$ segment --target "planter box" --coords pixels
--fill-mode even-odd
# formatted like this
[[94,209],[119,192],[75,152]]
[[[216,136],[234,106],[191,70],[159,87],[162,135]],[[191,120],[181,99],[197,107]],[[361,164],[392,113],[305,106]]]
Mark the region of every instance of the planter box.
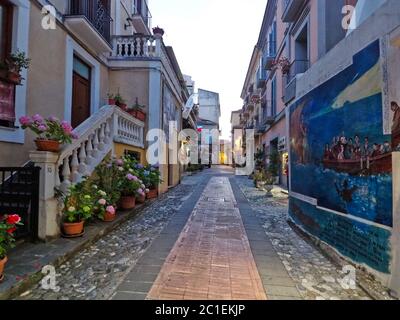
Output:
[[146,118],[146,113],[143,112],[139,110],[132,110],[128,112],[135,118],[143,122],[145,122]]

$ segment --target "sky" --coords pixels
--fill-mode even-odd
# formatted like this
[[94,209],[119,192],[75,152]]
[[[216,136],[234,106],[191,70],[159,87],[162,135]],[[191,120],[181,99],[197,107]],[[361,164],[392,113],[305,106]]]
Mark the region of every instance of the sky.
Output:
[[164,41],[166,45],[172,46],[176,55],[181,69],[183,73],[191,76],[196,83],[196,87],[220,93],[221,113],[220,123],[222,132],[222,138],[226,139],[230,138],[231,124],[230,126],[231,111],[241,109],[243,102],[240,97],[253,50],[257,42],[266,6],[268,0],[149,0],[149,8],[153,17],[152,22],[152,27],[159,26],[165,30]]

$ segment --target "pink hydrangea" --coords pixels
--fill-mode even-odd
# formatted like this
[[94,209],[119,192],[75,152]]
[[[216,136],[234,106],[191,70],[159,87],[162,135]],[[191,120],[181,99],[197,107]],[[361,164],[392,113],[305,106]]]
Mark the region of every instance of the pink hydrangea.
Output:
[[61,126],[64,132],[69,135],[72,134],[73,129],[71,125],[66,121],[62,121],[61,124]]
[[107,205],[105,204],[107,203],[105,199],[100,199],[98,202],[99,204],[105,206],[103,205]]
[[47,119],[50,121],[55,122],[59,122],[59,119],[58,118],[54,116],[51,116]]
[[42,124],[43,125],[39,125],[38,128],[39,131],[44,132],[48,130],[48,127],[46,125]]
[[116,213],[115,208],[112,206],[108,206],[106,209],[107,212],[113,215]]
[[38,114],[37,114],[33,116],[32,119],[33,121],[38,123],[42,123],[44,120],[42,116]]
[[30,117],[26,116],[21,116],[19,120],[22,126],[30,126],[28,125],[32,124],[32,119]]
[[117,165],[119,166],[123,166],[124,165],[124,161],[122,159],[118,159],[116,162]]

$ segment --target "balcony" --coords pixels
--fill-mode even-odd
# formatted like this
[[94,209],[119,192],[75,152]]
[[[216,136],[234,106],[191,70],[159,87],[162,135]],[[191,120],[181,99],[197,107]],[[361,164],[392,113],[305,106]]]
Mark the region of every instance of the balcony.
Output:
[[283,0],[285,1],[284,12],[282,16],[282,21],[287,23],[294,22],[296,17],[300,12],[301,8],[307,0]]
[[309,61],[307,60],[294,60],[290,66],[290,70],[286,77],[287,77],[287,84],[284,88],[283,100],[285,104],[287,104],[291,101],[296,98],[297,76],[304,73],[305,72],[309,69]]
[[148,7],[147,2],[146,0],[135,0],[134,3],[134,8],[133,12],[132,21],[134,27],[137,33],[150,34],[151,22],[152,17]]
[[113,37],[113,52],[111,57],[114,59],[123,60],[127,60],[142,59],[147,60],[161,57],[161,51],[162,43],[160,39],[157,39],[149,35],[136,34],[128,36],[117,36]]
[[104,0],[70,0],[69,12],[65,17],[65,24],[70,31],[74,33],[78,39],[89,46],[97,53],[102,53],[111,52],[111,47],[110,43],[111,37],[111,24],[112,20],[110,16],[110,9],[109,2]]
[[262,115],[262,120],[260,124],[264,126],[268,126],[272,125],[275,121],[275,112],[274,107],[270,101],[266,102],[265,102],[262,107],[263,110]]
[[267,70],[271,70],[274,62],[276,58],[276,42],[274,41],[269,41],[267,45],[267,49],[263,57],[264,64],[264,68]]

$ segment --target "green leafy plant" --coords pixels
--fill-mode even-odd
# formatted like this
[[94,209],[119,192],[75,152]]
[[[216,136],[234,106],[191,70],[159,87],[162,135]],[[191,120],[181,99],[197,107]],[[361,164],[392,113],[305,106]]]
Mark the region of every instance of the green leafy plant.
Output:
[[145,107],[144,105],[140,105],[138,102],[138,98],[136,98],[136,102],[135,103],[129,110],[130,111],[142,111],[142,113]]
[[86,177],[83,181],[75,185],[71,186],[68,193],[65,197],[64,202],[64,210],[65,222],[72,223],[76,223],[89,220],[93,216],[94,205],[93,203],[94,199],[92,195],[92,191],[90,187],[90,181],[89,183]]
[[159,170],[158,166],[156,166],[148,165],[145,169],[144,173],[145,181],[144,179],[145,186],[149,189],[154,189],[158,188],[159,184],[163,182],[161,178],[161,174]]
[[27,58],[25,52],[24,52],[17,50],[16,52],[11,54],[7,59],[6,57],[6,64],[8,67],[9,71],[14,72],[20,74],[23,68],[24,69],[28,69],[30,65],[31,59]]
[[279,175],[279,153],[276,151],[272,151],[269,156],[269,165],[268,169],[271,174],[276,177],[277,176]]
[[120,182],[123,178],[124,173],[120,166],[118,166],[116,160],[110,160],[104,162],[95,168],[95,172],[94,185],[94,189],[102,191],[106,193],[108,204],[115,206],[120,198],[121,194],[120,186]]
[[267,185],[271,185],[274,183],[274,179],[272,175],[269,171],[265,170],[258,170],[254,173],[253,178],[253,179],[255,183],[260,182],[264,183]]
[[0,260],[5,258],[9,249],[13,247],[15,241],[14,234],[17,229],[17,227],[22,225],[20,216],[16,214],[9,215],[4,215],[0,220]]
[[125,104],[125,101],[120,94],[121,93],[117,93],[114,97],[114,99],[117,105],[121,104]]

